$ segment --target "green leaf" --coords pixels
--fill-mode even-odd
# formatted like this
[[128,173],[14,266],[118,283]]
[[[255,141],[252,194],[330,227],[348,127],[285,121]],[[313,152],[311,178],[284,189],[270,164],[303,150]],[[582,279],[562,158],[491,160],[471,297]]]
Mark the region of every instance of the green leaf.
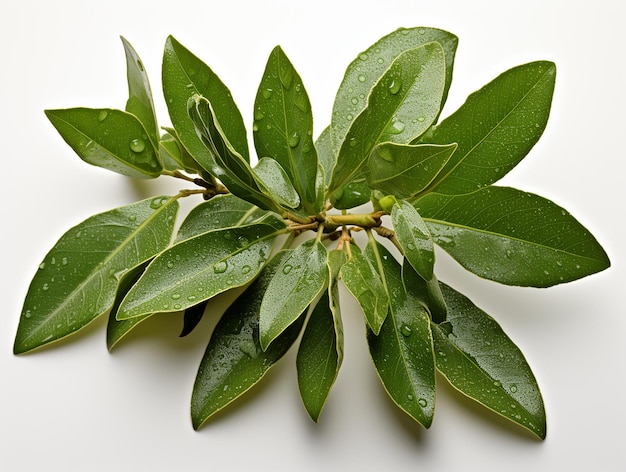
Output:
[[336,156],[332,148],[330,133],[330,127],[326,127],[315,142],[315,146],[317,150],[318,158],[319,162],[324,170],[325,181],[325,185],[329,185],[332,171],[336,161]]
[[548,119],[555,82],[556,70],[554,63],[543,61],[519,66],[509,70],[478,91],[469,96],[466,102],[452,115],[435,128],[431,141],[438,144],[458,143],[458,149],[431,187],[440,193],[453,195],[469,193],[495,182],[501,178],[525,157],[543,133]]
[[374,148],[368,162],[367,176],[369,187],[403,199],[414,197],[427,188],[449,160],[457,148],[457,144],[441,145],[404,145],[393,143],[382,143]]
[[191,414],[194,429],[199,429],[210,417],[240,396],[261,380],[266,373],[288,350],[299,335],[305,317],[302,317],[287,329],[264,351],[259,344],[259,314],[261,301],[280,262],[288,255],[290,251],[283,251],[275,256],[267,265],[258,277],[226,311],[215,328],[199,368],[193,390],[191,402]]
[[201,95],[207,98],[213,105],[216,119],[220,124],[229,142],[239,155],[249,163],[249,155],[246,130],[241,114],[236,105],[229,90],[214,72],[204,63],[171,36],[167,39],[165,46],[162,71],[163,89],[171,121],[178,134],[180,139],[188,151],[202,166],[207,171],[211,172],[210,157],[207,150],[196,134],[194,125],[189,121],[187,105],[190,98],[195,95]]
[[374,334],[378,335],[389,310],[389,297],[381,278],[380,274],[368,259],[362,255],[358,247],[353,245],[351,248],[351,259],[341,268],[341,278],[347,289],[354,297],[359,304],[364,314],[366,322]]
[[367,245],[365,253],[367,257],[380,262],[384,271],[384,282],[390,301],[390,310],[378,336],[369,330],[367,336],[370,352],[379,376],[388,394],[397,405],[418,422],[427,428],[431,425],[435,407],[435,370],[429,316],[421,303],[406,292],[402,282],[400,265],[382,245],[376,243]]
[[437,278],[433,273],[433,277],[428,281],[419,276],[415,270],[405,258],[402,265],[402,278],[405,289],[409,293],[425,307],[429,313],[432,320],[436,322],[442,322],[446,319],[447,313],[447,307]]
[[244,227],[210,231],[175,244],[155,258],[123,301],[117,316],[118,319],[126,319],[150,313],[167,312],[184,310],[227,290],[244,285],[254,279],[268,259],[278,231],[269,224],[257,224]]
[[130,43],[123,37],[121,37],[125,52],[127,69],[127,79],[129,90],[129,97],[126,104],[126,111],[137,117],[144,127],[152,144],[153,148],[158,148],[159,136],[159,131],[155,114],[152,93],[147,74],[144,67],[143,63]]
[[420,215],[412,205],[404,200],[401,200],[395,203],[392,210],[391,216],[396,237],[404,253],[404,255],[420,276],[427,281],[433,278],[434,259],[435,259],[433,242],[428,228]]
[[439,114],[445,83],[445,59],[443,49],[439,43],[432,42],[400,54],[376,84],[368,98],[367,106],[353,122],[339,150],[337,161],[331,178],[330,191],[334,192],[347,184],[360,173],[374,147],[381,142],[407,143],[418,137],[429,128]]
[[419,27],[420,28],[402,28],[382,38],[358,56],[348,67],[334,102],[331,126],[331,148],[336,156],[349,130],[356,118],[367,106],[366,100],[373,88],[397,57],[404,52],[434,41],[439,43],[443,47],[445,63],[445,84],[441,106],[445,101],[452,77],[454,58],[458,39],[455,35],[439,29]]
[[118,110],[110,109],[73,108],[69,109],[45,110],[46,115],[63,138],[85,162],[100,167],[125,175],[137,178],[156,177],[161,173],[162,168],[157,152],[148,138],[147,132],[139,120],[132,114]]
[[528,429],[542,439],[546,436],[546,421],[543,402],[536,380],[522,353],[492,318],[476,306],[468,298],[442,283],[441,287],[448,306],[448,317],[444,323],[432,325],[437,365],[438,369],[456,389],[490,409]]
[[357,177],[356,177],[346,185],[333,193],[330,197],[330,200],[334,208],[342,210],[345,209],[350,209],[368,202],[371,195],[371,190],[366,180],[366,173],[362,173]]
[[[159,142],[159,147],[161,159],[168,170],[176,170],[180,169],[193,174],[202,174],[204,170],[193,158],[185,148],[180,140],[176,131],[172,128],[164,128],[167,132],[163,134]],[[170,164],[171,160],[174,162]]]
[[216,196],[194,207],[189,213],[179,228],[176,239],[177,243],[209,231],[234,227],[240,227],[263,222],[271,225],[277,230],[285,227],[284,221],[274,214],[266,211],[231,194]]
[[472,194],[457,197],[431,194],[419,200],[416,205],[425,220],[434,241],[468,270],[482,277],[511,285],[545,287],[574,280],[603,270],[611,266],[608,257],[595,238],[567,211],[543,197],[506,187],[488,187]]
[[294,209],[300,205],[300,198],[297,192],[292,185],[289,177],[281,165],[274,159],[269,157],[265,157],[260,159],[254,169],[257,179],[257,183],[267,196],[274,199],[282,206]]
[[323,244],[316,239],[307,241],[296,248],[289,257],[282,262],[275,275],[268,287],[267,293],[262,302],[260,312],[260,338],[262,349],[267,349],[275,338],[296,320],[320,293],[328,283],[327,252]]
[[189,115],[203,144],[211,152],[203,166],[213,175],[221,180],[228,188],[230,192],[264,209],[281,211],[273,199],[264,194],[258,185],[256,177],[248,162],[233,148],[225,136],[219,124],[216,120],[212,105],[205,97],[195,96],[189,99],[188,108]]
[[254,142],[259,158],[268,157],[275,159],[285,171],[300,197],[304,210],[309,214],[317,214],[322,208],[316,208],[316,191],[315,184],[318,167],[317,152],[312,140],[313,122],[310,102],[301,78],[281,48],[277,46],[270,55],[256,96],[254,112]]
[[170,243],[179,202],[168,197],[157,197],[93,216],[66,232],[45,257],[31,283],[24,304],[14,347],[15,354],[23,353],[72,334],[112,308],[120,279],[125,272],[151,258],[165,248]]

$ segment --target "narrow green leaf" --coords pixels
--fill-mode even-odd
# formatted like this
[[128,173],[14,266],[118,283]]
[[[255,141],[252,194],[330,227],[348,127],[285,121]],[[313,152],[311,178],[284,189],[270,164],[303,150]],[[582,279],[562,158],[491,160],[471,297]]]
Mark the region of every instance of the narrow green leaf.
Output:
[[239,155],[249,163],[249,155],[246,130],[241,114],[236,105],[229,90],[214,72],[204,63],[183,46],[174,38],[169,36],[165,45],[162,70],[163,90],[172,123],[185,147],[189,152],[202,166],[206,171],[211,171],[209,163],[210,157],[206,148],[198,138],[193,124],[189,121],[187,108],[188,100],[195,95],[201,95],[205,97],[213,104],[216,118],[220,124],[228,140]]
[[390,301],[390,310],[378,336],[369,330],[367,336],[370,352],[378,374],[388,394],[399,407],[427,429],[431,425],[435,407],[435,368],[429,317],[421,303],[406,292],[402,282],[400,265],[382,245],[376,243],[367,245],[365,253],[370,260],[380,261],[384,271],[384,282]]
[[292,252],[289,258],[283,261],[269,285],[267,293],[262,302],[260,312],[260,338],[262,349],[267,349],[275,338],[296,320],[320,293],[328,283],[327,252],[323,244],[317,240],[311,240],[302,244]]
[[216,196],[194,207],[189,213],[179,228],[176,239],[177,243],[213,230],[245,226],[261,222],[271,225],[277,230],[286,227],[284,221],[274,214],[261,209],[254,205],[231,194]]
[[150,313],[167,312],[184,310],[227,290],[244,285],[254,279],[269,257],[277,232],[275,228],[266,224],[257,224],[244,227],[210,231],[178,243],[168,249],[155,258],[121,304],[117,318],[126,319]]
[[121,37],[125,52],[127,71],[127,79],[129,91],[129,97],[126,104],[126,111],[137,117],[144,127],[154,149],[158,148],[159,136],[159,132],[154,107],[151,89],[146,71],[143,63],[130,43],[123,37]]
[[[159,142],[160,155],[165,167],[169,170],[176,170],[180,169],[193,174],[202,174],[204,170],[193,158],[185,148],[180,140],[176,131],[172,128],[164,127],[167,132],[163,134]],[[174,162],[168,165],[172,161]]]
[[31,283],[24,304],[13,349],[16,354],[23,353],[72,334],[112,308],[120,279],[125,272],[151,258],[170,244],[179,202],[168,197],[156,197],[93,216],[66,232],[45,257]]
[[389,297],[385,287],[377,270],[367,258],[363,256],[357,246],[351,246],[351,259],[341,268],[341,278],[349,292],[353,295],[363,311],[367,324],[374,334],[378,335],[389,310]]
[[296,190],[291,183],[290,179],[286,172],[276,159],[268,157],[262,157],[254,168],[254,172],[257,178],[257,182],[262,191],[268,196],[275,199],[280,205],[294,209],[300,205],[300,198]]
[[147,132],[139,120],[132,114],[118,110],[110,109],[73,108],[69,109],[45,110],[46,115],[64,139],[85,162],[128,176],[137,178],[156,177],[160,174],[162,168],[157,152],[148,138]]
[[324,169],[325,185],[329,185],[332,171],[336,161],[336,156],[332,148],[332,144],[330,134],[330,127],[326,127],[315,142],[319,162]]
[[399,200],[393,207],[391,216],[395,233],[398,241],[404,253],[404,255],[420,276],[427,281],[433,277],[434,259],[435,259],[433,242],[428,228],[420,215],[411,204],[403,200]]
[[194,385],[191,402],[191,414],[194,429],[198,429],[214,414],[239,397],[260,381],[266,373],[288,350],[297,338],[301,330],[304,316],[288,328],[264,351],[259,344],[259,314],[261,301],[281,261],[288,255],[290,251],[283,251],[275,256],[267,265],[258,277],[226,311],[215,328],[200,365]]
[[457,144],[441,145],[404,145],[393,143],[383,143],[375,147],[368,161],[367,178],[369,187],[403,199],[414,197],[427,188],[449,160],[457,148]]
[[281,48],[277,46],[271,53],[255,99],[253,136],[259,158],[268,157],[275,159],[285,171],[300,197],[304,210],[310,214],[317,214],[322,208],[316,208],[316,191],[315,184],[318,167],[317,152],[312,140],[313,120],[310,102],[301,78]]
[[415,204],[425,220],[434,241],[468,270],[482,277],[511,285],[545,287],[574,280],[603,270],[611,266],[608,256],[591,233],[563,208],[540,196],[505,187],[488,187],[472,194],[453,197],[434,194],[429,194]]
[[411,296],[422,303],[429,313],[432,320],[439,323],[445,321],[447,314],[447,307],[437,278],[433,273],[433,277],[428,281],[419,276],[415,270],[405,258],[402,265],[402,278],[405,289]]
[[264,194],[259,187],[253,171],[249,164],[230,144],[216,119],[212,105],[204,96],[194,96],[189,100],[188,107],[189,116],[204,146],[211,152],[203,166],[213,175],[221,180],[228,188],[230,192],[262,208],[270,210],[277,210],[280,214],[280,209],[273,199]]
[[456,389],[490,409],[528,429],[542,439],[546,436],[546,421],[543,402],[536,380],[522,353],[494,320],[464,296],[442,283],[441,287],[448,306],[448,316],[446,322],[439,324],[432,324],[437,365],[438,369]]
[[445,85],[441,106],[445,101],[452,77],[454,58],[458,39],[455,35],[439,29],[420,27],[416,28],[404,28],[397,30],[382,38],[358,56],[348,67],[334,102],[331,126],[331,149],[337,154],[353,122],[367,105],[366,101],[372,89],[397,57],[405,51],[433,42],[437,42],[443,47],[445,62]]
[[548,119],[555,82],[556,70],[554,63],[543,61],[519,66],[509,70],[478,91],[469,96],[466,102],[453,114],[436,127],[430,142],[439,144],[458,143],[458,149],[431,187],[440,193],[452,195],[469,193],[498,181],[525,157],[543,133]]
[[409,143],[428,129],[439,114],[445,85],[445,60],[443,48],[436,42],[432,42],[407,51],[399,55],[372,89],[366,108],[354,120],[339,150],[336,164],[333,170],[330,187],[331,192],[336,191],[358,176],[375,146],[382,142]]

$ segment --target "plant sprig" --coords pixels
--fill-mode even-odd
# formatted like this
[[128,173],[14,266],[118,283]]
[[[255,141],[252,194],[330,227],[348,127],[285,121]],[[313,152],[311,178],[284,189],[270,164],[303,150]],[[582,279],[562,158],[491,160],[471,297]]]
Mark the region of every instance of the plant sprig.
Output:
[[[75,333],[101,315],[108,315],[107,344],[110,350],[137,325],[157,313],[183,313],[182,337],[195,329],[213,297],[236,288],[242,290],[211,332],[193,389],[190,412],[196,429],[249,389],[297,342],[297,378],[304,407],[317,422],[343,362],[343,330],[338,287],[341,282],[362,308],[371,358],[385,390],[400,409],[426,428],[432,424],[435,404],[435,374],[437,370],[459,391],[543,439],[546,433],[544,405],[536,380],[522,353],[491,317],[435,275],[435,245],[443,249],[468,270],[485,279],[511,285],[546,287],[579,279],[610,267],[609,258],[594,237],[567,211],[543,197],[495,184],[529,153],[547,125],[555,80],[555,64],[543,60],[509,69],[476,92],[454,114],[439,120],[451,83],[457,37],[445,31],[422,27],[397,30],[377,41],[350,64],[337,93],[329,126],[314,140],[312,107],[302,79],[280,46],[271,52],[255,98],[252,131],[257,158],[251,160],[244,121],[227,87],[210,68],[172,37],[167,38],[163,62],[163,90],[172,126],[159,129],[146,70],[130,43],[123,38],[130,94],[124,110],[81,108],[45,111],[55,128],[83,161],[131,177],[154,178],[166,176],[194,185],[173,196],[158,196],[92,216],[64,234],[45,257],[28,289],[14,345],[15,354],[28,352]],[[177,225],[180,198],[197,195],[203,198]],[[364,231],[365,243],[352,235]]]

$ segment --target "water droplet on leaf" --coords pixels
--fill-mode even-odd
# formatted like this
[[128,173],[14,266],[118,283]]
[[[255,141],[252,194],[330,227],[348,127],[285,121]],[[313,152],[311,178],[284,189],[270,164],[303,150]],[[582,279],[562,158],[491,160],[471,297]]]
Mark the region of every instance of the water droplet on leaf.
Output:
[[395,95],[399,92],[402,86],[402,81],[398,78],[393,80],[392,80],[390,84],[389,85],[388,90],[390,94]]
[[101,110],[98,115],[97,119],[101,122],[105,120],[108,116],[108,114],[109,114],[107,110]]
[[359,82],[363,83],[364,82],[366,81],[366,76],[362,74],[360,74],[357,78]]
[[140,138],[136,138],[136,139],[131,140],[129,146],[132,151],[136,153],[139,153],[145,150],[146,144],[144,140]]
[[267,99],[271,98],[271,97],[273,94],[273,89],[269,88],[265,88],[262,93],[264,98]]
[[420,407],[425,408],[428,404],[427,400],[426,400],[422,398],[418,400],[418,403]]
[[404,324],[403,324],[400,329],[401,332],[403,336],[407,337],[411,336],[412,332],[412,330],[408,325]]
[[284,267],[283,265],[282,272],[285,274],[289,274],[293,267],[292,265],[288,264],[287,263]]
[[223,273],[227,270],[228,264],[227,266],[227,262],[223,261],[221,261],[214,265],[214,272],[218,274]]

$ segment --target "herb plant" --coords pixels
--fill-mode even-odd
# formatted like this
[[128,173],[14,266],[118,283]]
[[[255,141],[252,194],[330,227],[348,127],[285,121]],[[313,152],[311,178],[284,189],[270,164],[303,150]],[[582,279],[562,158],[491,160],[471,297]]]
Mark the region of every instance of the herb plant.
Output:
[[[458,110],[443,120],[438,120],[450,87],[457,37],[432,27],[397,30],[372,45],[349,65],[335,99],[330,125],[314,140],[311,105],[300,76],[280,46],[272,50],[255,99],[252,132],[257,158],[250,158],[247,129],[227,87],[211,69],[172,37],[166,41],[162,72],[163,90],[172,126],[159,128],[146,71],[134,48],[124,39],[129,95],[125,110],[82,108],[47,110],[46,114],[61,136],[85,162],[135,178],[174,177],[191,186],[173,196],[155,197],[92,216],[65,233],[42,261],[26,295],[13,352],[23,354],[75,333],[101,315],[108,315],[107,344],[111,350],[131,329],[156,313],[184,312],[183,336],[196,328],[212,298],[239,287],[238,295],[211,332],[192,393],[191,414],[195,429],[250,388],[299,340],[296,362],[301,398],[310,417],[317,421],[342,363],[343,338],[339,296],[340,281],[362,308],[371,358],[385,389],[396,405],[425,427],[430,427],[434,414],[436,370],[459,391],[544,439],[546,431],[544,406],[537,383],[521,352],[493,319],[458,291],[438,280],[434,272],[436,244],[477,276],[508,285],[546,287],[575,280],[610,267],[609,259],[594,237],[568,212],[547,199],[517,189],[493,185],[527,155],[546,127],[555,83],[555,64],[543,60],[509,69],[469,97]],[[201,201],[177,224],[180,198],[201,197]]]

